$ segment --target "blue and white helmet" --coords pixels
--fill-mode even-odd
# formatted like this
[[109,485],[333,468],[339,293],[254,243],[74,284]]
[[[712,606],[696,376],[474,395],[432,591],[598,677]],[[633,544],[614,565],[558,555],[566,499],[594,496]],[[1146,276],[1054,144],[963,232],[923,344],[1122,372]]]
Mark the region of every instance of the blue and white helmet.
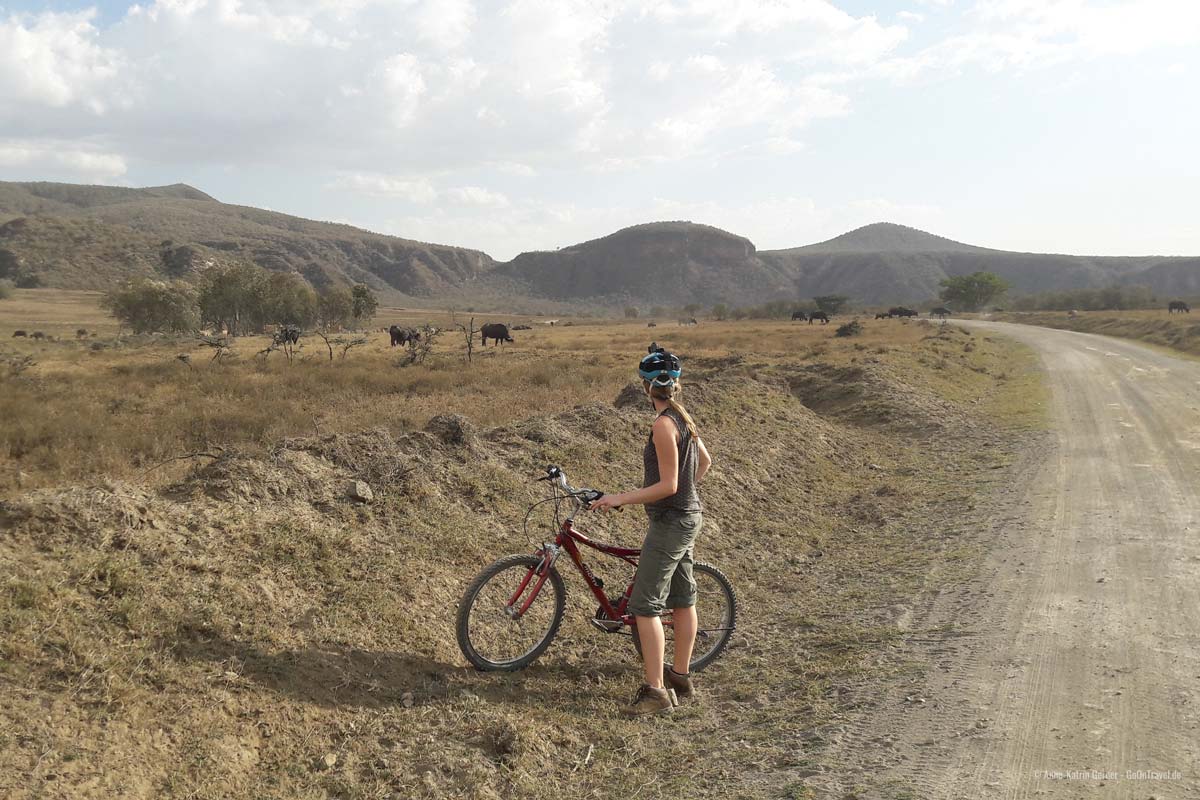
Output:
[[639,376],[653,386],[668,387],[673,386],[681,376],[681,366],[680,359],[653,342],[648,349],[648,355],[642,358],[638,370]]

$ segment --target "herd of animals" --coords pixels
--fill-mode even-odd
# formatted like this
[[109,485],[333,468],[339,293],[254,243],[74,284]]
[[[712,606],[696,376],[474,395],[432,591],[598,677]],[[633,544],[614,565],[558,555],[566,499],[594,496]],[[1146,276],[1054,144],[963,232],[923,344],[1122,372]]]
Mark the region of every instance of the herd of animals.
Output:
[[[514,342],[509,326],[501,323],[486,323],[479,330],[483,346],[487,345],[489,339],[496,345]],[[393,325],[388,328],[379,330],[389,333],[391,347],[405,346],[412,342],[420,342],[422,337],[421,329]],[[274,344],[297,344],[302,333],[301,327],[293,325],[282,325],[273,335]],[[791,321],[806,321],[811,325],[815,320],[827,325],[831,316],[821,310],[808,312],[797,310],[791,313]],[[875,314],[875,319],[908,318],[919,316],[919,311],[901,306],[897,306]],[[13,338],[27,338],[40,341],[55,341],[56,337],[37,330],[31,332],[22,329],[14,330]],[[1182,300],[1173,300],[1168,303],[1168,313],[1190,313],[1190,306]],[[929,311],[929,317],[943,319],[953,314],[947,307],[936,307]],[[95,333],[79,327],[75,332],[76,339],[95,337]],[[695,317],[678,318],[679,326],[694,326],[699,323]],[[511,331],[532,330],[532,325],[513,325]],[[542,325],[555,326],[560,320],[543,320]],[[647,322],[649,328],[657,327],[657,322]],[[1077,316],[1079,312],[1071,310],[1069,316]]]

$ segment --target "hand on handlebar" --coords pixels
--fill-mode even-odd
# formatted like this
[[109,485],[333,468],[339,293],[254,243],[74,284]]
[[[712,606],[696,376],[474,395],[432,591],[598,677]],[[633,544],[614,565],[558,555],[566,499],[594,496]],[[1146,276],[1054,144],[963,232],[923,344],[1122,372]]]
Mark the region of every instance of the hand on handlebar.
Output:
[[588,509],[592,511],[606,511],[610,509],[614,509],[620,511],[622,507],[622,495],[618,494],[604,494],[589,503]]

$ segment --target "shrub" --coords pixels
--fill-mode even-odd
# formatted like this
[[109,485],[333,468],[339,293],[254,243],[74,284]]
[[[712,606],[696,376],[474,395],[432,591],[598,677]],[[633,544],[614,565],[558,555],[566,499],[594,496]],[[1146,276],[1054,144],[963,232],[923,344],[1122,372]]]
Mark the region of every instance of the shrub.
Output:
[[0,300],[9,299],[13,296],[14,285],[12,281],[4,279],[6,280],[0,280]]
[[838,327],[835,332],[835,336],[840,337],[849,337],[858,336],[863,333],[863,326],[857,320],[853,320]]

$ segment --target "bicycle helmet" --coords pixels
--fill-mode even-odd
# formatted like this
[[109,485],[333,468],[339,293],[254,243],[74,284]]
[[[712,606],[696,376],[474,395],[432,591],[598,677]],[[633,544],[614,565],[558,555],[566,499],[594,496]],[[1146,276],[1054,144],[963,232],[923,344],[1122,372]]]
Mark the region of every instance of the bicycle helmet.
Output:
[[648,354],[640,360],[638,372],[640,377],[655,386],[668,387],[674,385],[681,375],[681,364],[678,357],[653,342],[648,349]]

